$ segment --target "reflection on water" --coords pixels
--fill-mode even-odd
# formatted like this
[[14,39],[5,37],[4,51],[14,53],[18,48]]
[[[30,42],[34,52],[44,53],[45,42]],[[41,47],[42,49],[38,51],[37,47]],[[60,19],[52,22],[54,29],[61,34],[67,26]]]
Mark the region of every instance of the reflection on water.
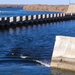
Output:
[[11,28],[9,28],[9,34],[13,34],[14,30]]

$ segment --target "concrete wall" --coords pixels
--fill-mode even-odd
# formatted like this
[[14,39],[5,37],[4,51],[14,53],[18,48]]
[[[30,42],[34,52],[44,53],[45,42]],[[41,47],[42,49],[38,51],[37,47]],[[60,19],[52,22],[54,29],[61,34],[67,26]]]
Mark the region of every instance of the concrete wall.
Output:
[[53,67],[64,69],[75,71],[75,37],[59,36],[56,36],[56,39],[54,48],[51,62],[50,66]]
[[75,13],[75,4],[71,4],[71,6],[70,4],[66,13]]

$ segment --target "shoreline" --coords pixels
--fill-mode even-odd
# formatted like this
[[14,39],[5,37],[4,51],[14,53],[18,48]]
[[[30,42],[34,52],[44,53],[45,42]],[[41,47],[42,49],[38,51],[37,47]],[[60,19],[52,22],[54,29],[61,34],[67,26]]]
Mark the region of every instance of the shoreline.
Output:
[[27,5],[25,4],[26,5],[19,4],[15,5],[17,4],[7,4],[9,5],[4,4],[0,4],[0,8],[21,8],[28,11],[42,11],[46,12],[44,11],[49,12],[54,12],[67,13],[75,13],[75,5],[71,4],[72,5],[50,5],[36,4]]
[[16,4],[7,4],[9,5],[5,4],[0,4],[0,8],[22,8],[26,5]]
[[39,4],[36,4],[32,5],[27,5],[23,7],[24,10],[37,11],[45,11],[58,12],[66,12],[68,9],[69,5],[43,5]]
[[0,8],[21,8],[28,11],[42,11],[46,12],[44,11],[49,12],[54,12],[67,13],[75,13],[75,5],[74,4],[66,5],[50,5],[36,4],[29,5],[23,4],[25,5],[19,4],[15,5],[17,4],[7,4],[9,5],[4,4],[0,4]]

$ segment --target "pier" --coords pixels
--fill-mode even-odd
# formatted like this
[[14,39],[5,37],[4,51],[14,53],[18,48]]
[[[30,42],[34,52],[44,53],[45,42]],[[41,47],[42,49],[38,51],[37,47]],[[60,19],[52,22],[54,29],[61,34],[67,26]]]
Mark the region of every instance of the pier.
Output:
[[36,24],[50,23],[52,23],[57,22],[70,20],[74,20],[75,18],[75,13],[59,13],[55,14],[43,14],[35,15],[31,15],[25,16],[27,15],[23,16],[18,16],[8,17],[4,17],[0,18],[0,28],[6,28],[13,27],[26,25],[25,26]]

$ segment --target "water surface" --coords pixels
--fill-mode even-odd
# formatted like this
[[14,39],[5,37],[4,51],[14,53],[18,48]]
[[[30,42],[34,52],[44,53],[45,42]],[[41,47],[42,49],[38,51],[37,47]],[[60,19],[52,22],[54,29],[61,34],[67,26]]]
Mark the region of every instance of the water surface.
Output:
[[[24,15],[52,14],[57,12],[47,12],[47,11],[26,11],[26,10],[24,10],[22,8],[0,8],[0,17],[23,16]],[[58,12],[57,13],[58,13]]]
[[[69,21],[65,22],[60,22],[47,24],[37,25],[32,25],[34,26],[28,25],[28,27],[25,26],[21,27],[11,28],[7,30],[0,30],[0,75],[69,75],[67,74],[71,75],[75,75],[75,73],[74,73],[67,71],[60,70],[56,69],[52,69],[49,67],[50,65],[51,58],[53,50],[56,34],[57,35],[70,36],[75,37],[75,21]],[[20,8],[11,9],[9,8],[4,9],[0,8],[0,15],[1,17],[8,16],[26,15],[32,14],[53,13],[51,12],[35,12],[25,11]],[[25,57],[27,58],[24,58]]]

